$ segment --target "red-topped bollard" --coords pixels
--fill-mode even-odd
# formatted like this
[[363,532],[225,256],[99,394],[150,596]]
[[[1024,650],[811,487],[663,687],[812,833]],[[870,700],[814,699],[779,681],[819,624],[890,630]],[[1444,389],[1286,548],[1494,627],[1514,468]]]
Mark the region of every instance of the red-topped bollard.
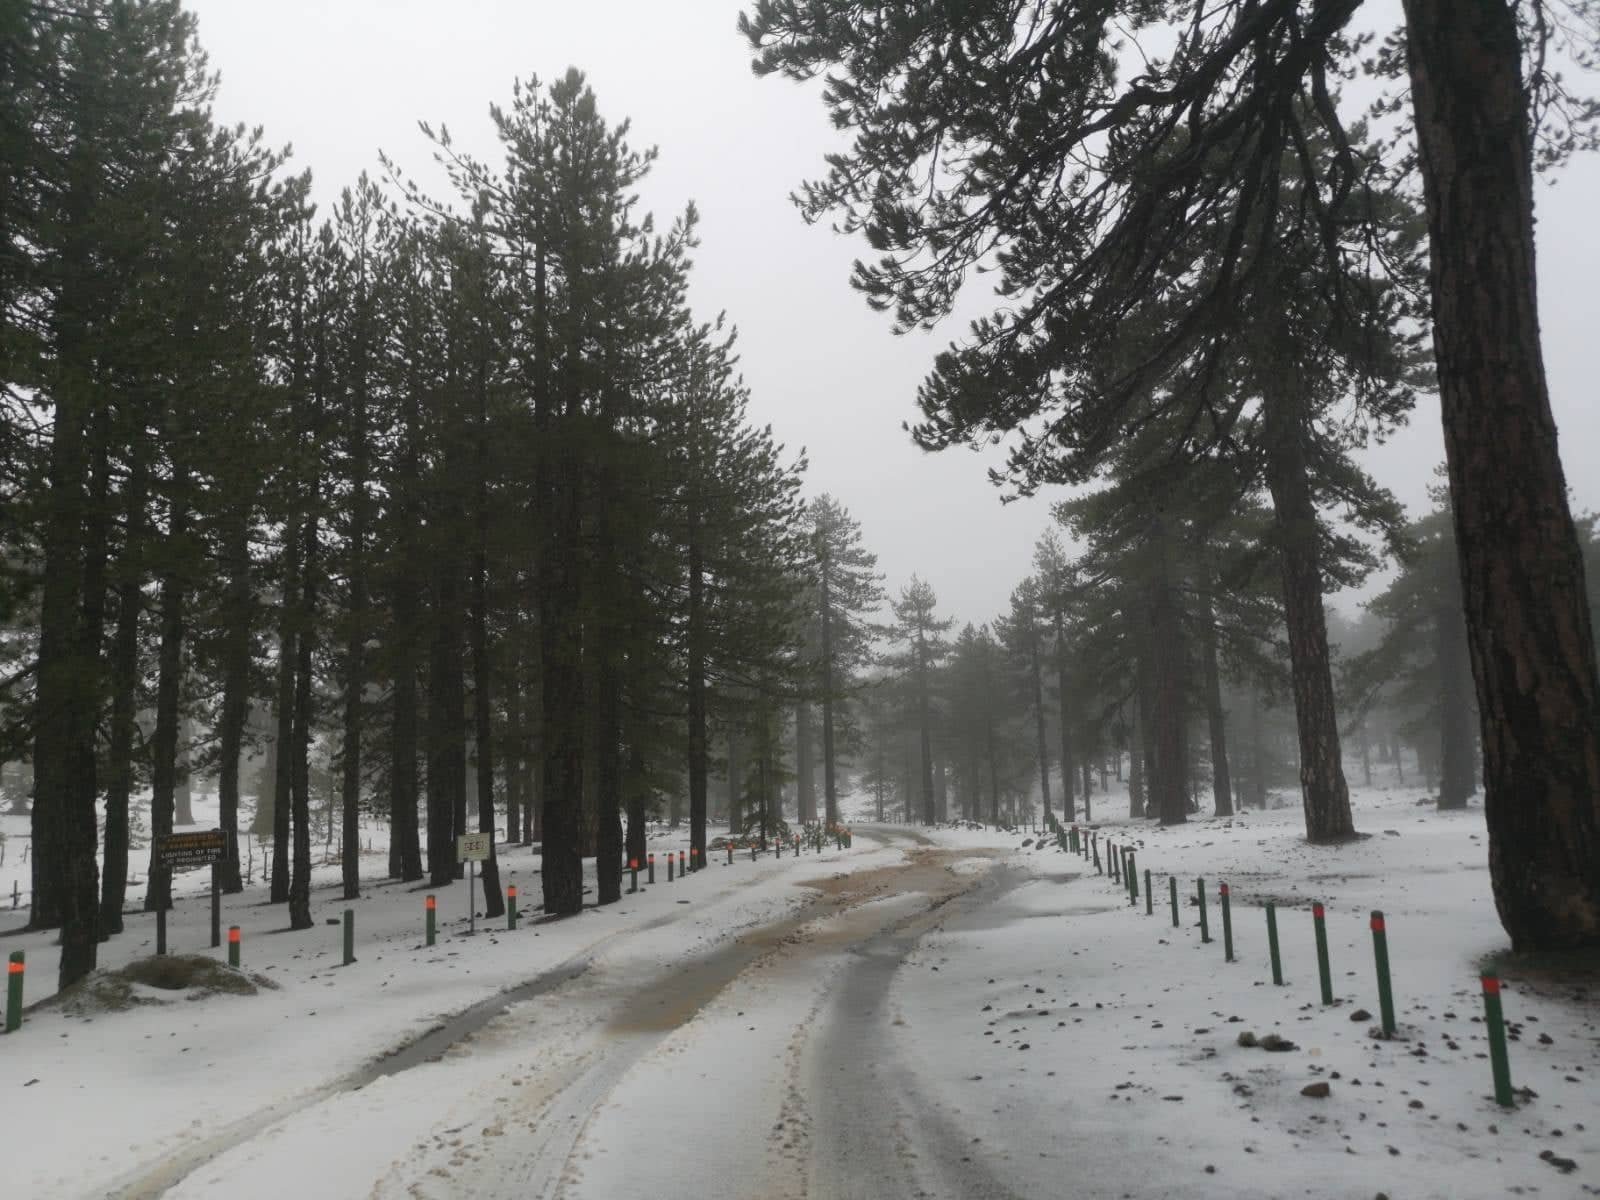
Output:
[[687,852],[680,850],[678,857],[678,868],[680,877],[685,877],[688,871],[687,858]]
[[1488,1037],[1496,1103],[1504,1107],[1514,1107],[1515,1099],[1511,1083],[1501,997],[1501,981],[1496,976],[1482,975],[1481,982],[1484,997],[1486,1030]]
[[1384,913],[1374,909],[1371,913],[1371,930],[1373,939],[1383,1036],[1387,1038],[1393,1038],[1397,1028],[1394,1008]]
[[519,896],[517,885],[512,884],[507,887],[507,930],[515,930],[519,920],[518,900]]
[[647,884],[651,885],[655,885],[655,855],[652,851],[647,854]]
[[1321,990],[1321,1001],[1323,1005],[1333,1005],[1334,999],[1331,978],[1331,971],[1325,922],[1325,907],[1320,901],[1313,904],[1314,930],[1319,968],[1319,978]]
[[22,1017],[25,971],[25,951],[17,950],[9,954],[7,981],[7,1004],[5,1018],[5,1032],[10,1033],[17,1032],[22,1022]]
[[436,897],[430,894],[425,897],[425,945],[431,947],[435,945],[436,939]]
[[631,875],[629,894],[635,894],[638,890],[638,858],[632,857],[629,861],[630,877]]
[[228,962],[229,966],[236,969],[240,967],[241,961],[241,930],[239,926],[230,926],[228,932]]

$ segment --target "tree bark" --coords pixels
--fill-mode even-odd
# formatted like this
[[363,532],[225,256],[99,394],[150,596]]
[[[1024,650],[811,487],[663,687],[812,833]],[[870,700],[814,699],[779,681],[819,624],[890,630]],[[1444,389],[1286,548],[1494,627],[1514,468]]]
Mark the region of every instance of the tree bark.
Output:
[[243,890],[238,851],[238,828],[240,789],[240,766],[250,697],[251,633],[253,610],[248,516],[242,512],[231,515],[227,533],[227,584],[223,638],[223,690],[219,727],[219,765],[218,774],[219,822],[227,843],[227,858],[217,867],[220,890],[233,895]]
[[[698,483],[695,479],[690,487],[687,546],[688,554],[687,603],[685,639],[687,686],[687,757],[691,845],[699,855],[704,853],[706,843],[707,795],[709,773],[707,715],[704,536],[700,520]],[[730,827],[737,809],[732,797],[737,788],[736,781],[730,779]],[[730,775],[733,771],[733,747],[730,739]]]
[[1040,639],[1038,627],[1030,618],[1029,643],[1029,666],[1035,721],[1037,758],[1044,815],[1047,819],[1052,813],[1049,779],[1050,770],[1044,702]]
[[1201,597],[1200,627],[1202,646],[1204,685],[1212,768],[1212,782],[1215,816],[1232,816],[1234,809],[1226,737],[1226,714],[1223,705],[1218,659],[1215,614],[1210,582],[1207,578]]
[[288,893],[290,929],[308,929],[313,924],[310,905],[310,747],[312,738],[314,649],[316,640],[317,584],[319,524],[317,512],[317,485],[313,483],[302,541],[301,628],[297,631],[292,732],[289,746],[292,822],[292,860]]
[[1273,504],[1300,750],[1300,773],[1307,837],[1311,843],[1335,843],[1356,837],[1342,764],[1319,562],[1317,520],[1310,493],[1305,457],[1303,419],[1298,399],[1291,389],[1264,405],[1268,451],[1268,482]]
[[804,700],[795,705],[797,805],[799,821],[803,824],[814,824],[817,820],[811,706]]
[[835,668],[831,624],[831,588],[825,562],[820,581],[821,649],[823,672],[822,721],[824,795],[824,813],[826,822],[831,826],[837,825],[840,819],[836,783],[834,711]]
[[300,554],[298,521],[293,521],[284,552],[284,574],[279,623],[279,649],[273,756],[273,800],[272,819],[273,849],[269,898],[270,903],[287,903],[290,883],[293,734],[297,625],[295,613],[299,595]]
[[1069,823],[1076,820],[1074,785],[1077,769],[1071,737],[1071,706],[1069,702],[1069,654],[1066,635],[1064,612],[1058,607],[1054,612],[1057,684],[1059,696],[1059,730],[1062,794],[1062,819]]
[[[160,856],[160,842],[173,831],[178,763],[179,711],[182,676],[185,589],[177,567],[169,564],[163,572],[160,587],[160,635],[158,653],[156,719],[153,743],[150,852],[144,910],[153,913],[171,908],[171,877]],[[170,545],[180,545],[187,536],[189,511],[184,493],[188,483],[186,472],[174,467],[173,498],[166,539]]]
[[1580,548],[1571,516],[1541,352],[1537,308],[1530,115],[1514,6],[1504,0],[1406,0],[1408,58],[1430,237],[1434,343],[1469,648],[1478,697],[1491,875],[1500,918],[1517,950],[1600,946],[1600,686]]
[[123,914],[129,870],[129,806],[134,780],[134,746],[139,683],[140,617],[143,609],[142,572],[136,556],[142,553],[148,473],[146,440],[140,436],[134,447],[125,496],[123,549],[117,567],[117,625],[113,636],[110,722],[105,807],[105,830],[100,919],[102,937],[117,934],[124,930]]

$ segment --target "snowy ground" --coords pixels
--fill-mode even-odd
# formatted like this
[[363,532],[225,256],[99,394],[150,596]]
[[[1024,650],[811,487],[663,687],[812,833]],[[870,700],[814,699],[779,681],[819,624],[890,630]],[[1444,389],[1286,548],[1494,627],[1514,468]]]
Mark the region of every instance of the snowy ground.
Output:
[[[1476,976],[1481,959],[1504,948],[1487,883],[1481,811],[1440,815],[1413,788],[1356,792],[1360,844],[1328,850],[1302,844],[1297,807],[1167,830],[1112,821],[1101,833],[1133,842],[1159,884],[1154,916],[1078,858],[995,831],[863,831],[853,851],[725,865],[569,921],[464,937],[464,883],[441,897],[440,945],[422,948],[422,892],[375,884],[357,904],[358,963],[342,968],[336,926],[291,935],[257,893],[230,899],[223,920],[245,927],[245,966],[280,984],[253,997],[218,995],[83,1017],[44,1007],[0,1047],[6,1197],[118,1195],[371,1196],[730,1196],[1439,1197],[1600,1195],[1600,983],[1506,975],[1513,1082],[1532,1091],[1512,1113],[1493,1105]],[[1368,911],[1387,913],[1401,1040],[1379,1042]],[[1338,1005],[1320,1006],[1308,904],[1326,903]],[[172,924],[173,949],[206,952],[205,906],[184,899]],[[44,937],[0,938],[30,951],[30,1000],[50,990],[56,953]],[[1260,901],[1278,901],[1286,987],[1271,985]],[[142,915],[104,949],[113,966],[148,950],[153,935]],[[1214,888],[1231,884],[1237,962],[1225,964]],[[535,859],[513,848],[504,861],[531,908],[538,893]],[[1193,897],[1196,875],[1207,878],[1214,943],[1200,944]],[[343,910],[331,867],[319,876],[318,922]],[[1284,1054],[1239,1045],[1239,1032],[1277,1033],[1297,1044]],[[1183,887],[1182,928],[1172,928],[1163,884],[1170,871]],[[1096,793],[1096,813],[1125,812],[1126,801]],[[435,1043],[382,1059],[432,1029]],[[1300,1094],[1317,1081],[1331,1085],[1326,1099]]]

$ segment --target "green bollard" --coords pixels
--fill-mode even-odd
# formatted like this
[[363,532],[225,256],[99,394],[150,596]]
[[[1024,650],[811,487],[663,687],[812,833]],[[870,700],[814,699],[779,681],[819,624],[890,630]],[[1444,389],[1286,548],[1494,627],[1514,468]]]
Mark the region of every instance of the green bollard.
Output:
[[1325,910],[1322,903],[1318,902],[1313,904],[1314,929],[1317,949],[1322,1005],[1332,1005],[1334,1001],[1325,922]]
[[1130,850],[1127,855],[1126,870],[1130,900],[1130,905],[1136,908],[1138,904],[1139,894],[1138,876],[1135,851]]
[[1274,985],[1281,987],[1284,983],[1282,972],[1275,904],[1269,900],[1266,905],[1266,915],[1269,943],[1269,951]]
[[1505,1107],[1513,1107],[1515,1102],[1510,1075],[1501,999],[1501,981],[1495,976],[1483,975],[1481,980],[1484,997],[1485,1015],[1494,1085],[1494,1096],[1497,1103]]
[[1373,940],[1383,1034],[1388,1039],[1395,1035],[1396,1027],[1384,913],[1374,909],[1371,914],[1371,928]]
[[241,929],[237,926],[230,926],[228,932],[228,966],[237,969],[241,966]]
[[1178,900],[1178,885],[1175,877],[1169,876],[1170,903],[1172,926],[1176,928],[1180,927],[1180,918]]
[[1091,845],[1094,867],[1098,873],[1104,874],[1099,851],[1099,839],[1097,834],[1091,836]]
[[1151,880],[1151,871],[1147,868],[1144,872],[1144,884],[1146,907],[1146,915],[1153,915],[1153,890]]
[[[507,929],[515,931],[519,919],[518,906],[518,888],[514,884],[507,887]],[[637,874],[635,870],[635,891],[637,887]]]
[[436,897],[428,894],[425,898],[425,946],[430,947],[434,946],[436,942]]
[[1222,914],[1225,956],[1225,962],[1234,962],[1234,954],[1231,921],[1230,889],[1228,884],[1222,882],[1219,886],[1219,895]]
[[344,913],[343,926],[343,961],[346,966],[355,963],[354,948],[354,913],[352,909],[345,909]]
[[17,950],[9,954],[7,988],[7,1003],[5,1019],[5,1032],[10,1033],[18,1031],[22,1022],[25,970],[25,951]]
[[1208,913],[1203,878],[1197,880],[1197,893],[1199,912],[1199,925],[1201,933],[1201,940],[1203,944],[1213,941],[1209,936]]

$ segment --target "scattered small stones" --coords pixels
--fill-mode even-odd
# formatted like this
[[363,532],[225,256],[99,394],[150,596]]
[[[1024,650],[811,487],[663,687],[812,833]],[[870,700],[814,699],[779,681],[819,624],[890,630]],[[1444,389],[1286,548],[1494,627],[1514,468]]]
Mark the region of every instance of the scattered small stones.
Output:
[[1558,1155],[1547,1149],[1539,1154],[1539,1158],[1559,1170],[1564,1174],[1569,1174],[1576,1170],[1578,1165],[1575,1160]]

